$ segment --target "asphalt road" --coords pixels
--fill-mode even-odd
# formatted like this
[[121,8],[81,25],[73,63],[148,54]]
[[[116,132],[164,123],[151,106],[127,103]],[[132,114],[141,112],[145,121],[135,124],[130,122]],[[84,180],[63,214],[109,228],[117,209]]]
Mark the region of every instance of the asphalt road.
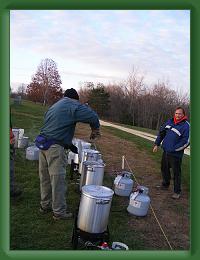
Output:
[[[100,124],[103,126],[110,126],[121,130],[141,137],[149,140],[153,142],[155,141],[156,136],[148,133],[132,129],[124,127],[111,123],[101,120],[100,119]],[[190,147],[188,147],[184,150],[184,154],[189,155],[190,155]]]

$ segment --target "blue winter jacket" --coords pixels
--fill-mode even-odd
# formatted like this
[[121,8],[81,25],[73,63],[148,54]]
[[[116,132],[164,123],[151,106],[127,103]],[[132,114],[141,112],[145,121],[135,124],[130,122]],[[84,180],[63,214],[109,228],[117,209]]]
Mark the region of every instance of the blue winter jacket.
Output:
[[51,106],[45,114],[44,124],[41,130],[40,134],[43,135],[49,139],[54,139],[60,143],[64,145],[70,145],[74,136],[75,128],[77,122],[88,123],[92,129],[98,129],[100,126],[99,120],[97,115],[88,105],[82,104],[77,100],[65,97],[60,100]]
[[186,120],[181,121],[177,124],[175,124],[173,118],[171,118],[162,125],[160,129],[159,133],[155,141],[155,143],[158,147],[162,141],[162,147],[164,151],[174,156],[178,157],[182,157],[184,152],[184,150],[189,144],[189,132],[190,126],[188,121]]

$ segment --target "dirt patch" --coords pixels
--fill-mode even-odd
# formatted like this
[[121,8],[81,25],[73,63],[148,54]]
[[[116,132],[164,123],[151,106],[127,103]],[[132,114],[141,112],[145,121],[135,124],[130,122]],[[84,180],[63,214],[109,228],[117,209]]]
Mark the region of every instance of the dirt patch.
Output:
[[[146,217],[140,218],[133,216],[132,215],[129,221],[130,228],[138,231],[145,242],[145,250],[170,250],[170,248],[176,250],[189,250],[190,246],[189,229],[190,225],[189,218],[190,211],[189,210],[189,195],[187,190],[182,186],[182,197],[178,200],[174,200],[170,197],[173,193],[173,182],[168,191],[159,191],[157,187],[155,187],[161,183],[160,169],[160,165],[156,162],[143,151],[139,150],[134,143],[119,138],[114,136],[106,129],[102,129],[102,135],[101,139],[97,141],[96,145],[98,150],[102,153],[103,159],[106,163],[105,172],[110,175],[114,176],[116,172],[121,170],[122,155],[124,155],[129,165],[125,164],[125,169],[129,171],[131,169],[135,176],[138,183],[149,188],[149,195],[151,199],[151,206]],[[77,126],[76,137],[77,137],[87,141],[90,134],[90,128],[86,125],[82,124]],[[158,223],[159,222],[163,230],[163,233]],[[167,241],[168,238],[169,244]]]

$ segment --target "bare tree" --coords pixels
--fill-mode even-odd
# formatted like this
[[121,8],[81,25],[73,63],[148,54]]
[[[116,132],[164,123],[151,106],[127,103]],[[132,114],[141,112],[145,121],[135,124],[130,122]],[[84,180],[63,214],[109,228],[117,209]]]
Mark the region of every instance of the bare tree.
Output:
[[[185,109],[188,116],[189,110],[189,96],[185,94],[184,95],[175,91],[171,89],[168,82],[161,82],[159,81],[150,88],[143,83],[143,77],[139,77],[136,71],[133,71],[129,76],[127,80],[119,83],[115,83],[104,86],[105,91],[109,93],[109,113],[104,113],[104,116],[109,120],[115,122],[153,129],[159,129],[162,123],[167,119],[173,115],[175,107],[179,106],[183,106]],[[87,82],[81,89],[79,93],[86,101],[89,97],[89,94],[92,89],[94,89],[95,85],[93,82]],[[100,94],[98,92],[96,96],[97,98]]]
[[[60,76],[58,72],[57,66],[55,62],[51,59],[47,58],[43,60],[42,60],[40,64],[37,69],[37,71],[33,77],[32,76],[32,81],[30,85],[34,83],[34,87],[36,85],[41,88],[42,95],[43,99],[43,105],[46,105],[47,103],[51,103],[56,100],[52,100],[53,97],[56,96],[56,98],[62,95],[61,81]],[[53,91],[54,95],[51,95]]]
[[136,107],[137,99],[144,87],[144,86],[143,82],[144,78],[143,76],[139,76],[138,73],[134,67],[131,73],[129,74],[128,78],[125,82],[124,86],[125,90],[128,100],[129,106],[129,110],[132,116],[132,125],[135,125],[135,119]]

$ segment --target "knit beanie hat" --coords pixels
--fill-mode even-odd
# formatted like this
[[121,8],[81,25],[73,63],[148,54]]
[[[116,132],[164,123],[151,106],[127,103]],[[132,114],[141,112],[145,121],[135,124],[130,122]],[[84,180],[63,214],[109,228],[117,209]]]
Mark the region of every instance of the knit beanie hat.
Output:
[[64,93],[64,97],[66,97],[74,99],[79,100],[79,96],[76,90],[72,88],[71,89],[67,89]]

